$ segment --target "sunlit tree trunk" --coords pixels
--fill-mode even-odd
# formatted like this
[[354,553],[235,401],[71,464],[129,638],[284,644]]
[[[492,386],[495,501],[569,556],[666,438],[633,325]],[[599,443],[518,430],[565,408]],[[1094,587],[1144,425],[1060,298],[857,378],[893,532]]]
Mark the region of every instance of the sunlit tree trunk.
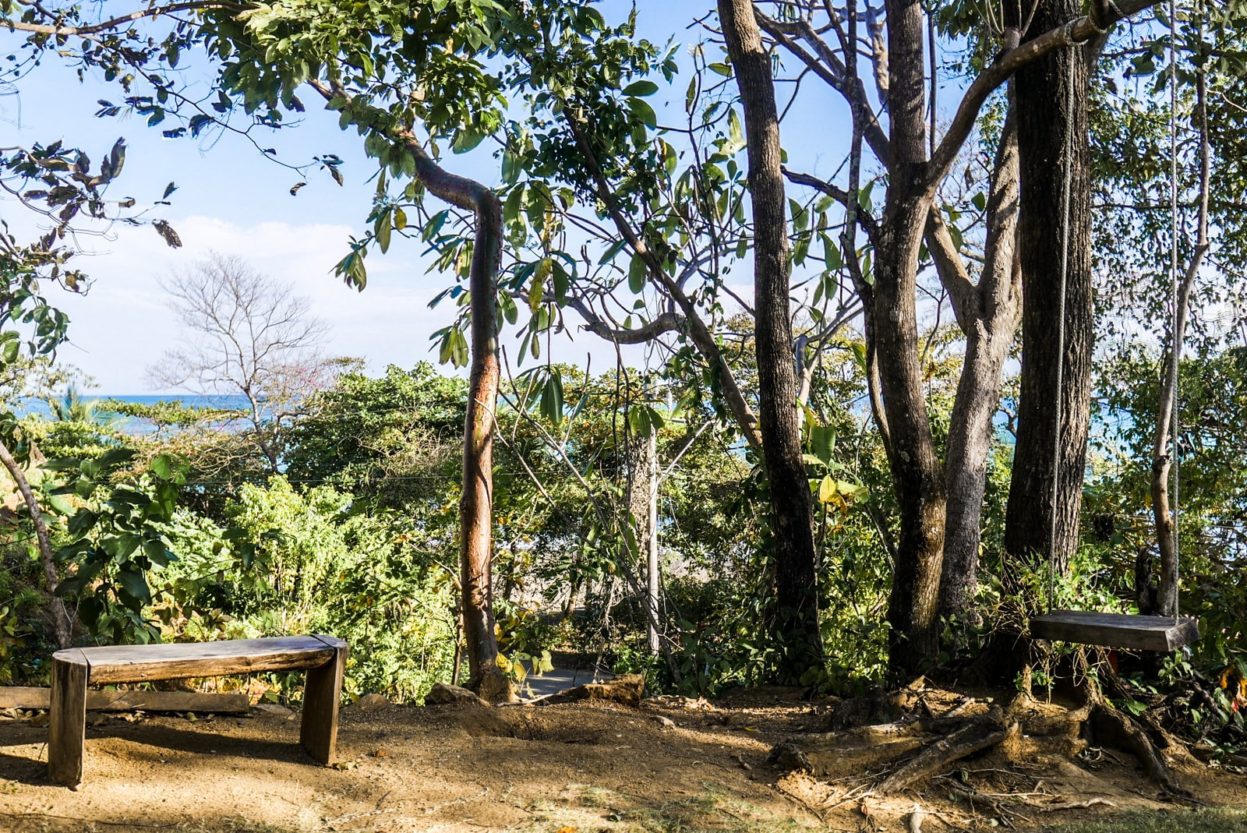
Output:
[[[1015,85],[1019,131],[1020,187],[1019,246],[1023,284],[1022,349],[1016,447],[1006,515],[1005,547],[1011,559],[1034,567],[1050,557],[1055,570],[1063,573],[1077,545],[1089,423],[1094,316],[1091,277],[1091,200],[1087,118],[1087,100],[1092,47],[1058,49],[1025,65],[1017,72]],[[1030,32],[1044,32],[1078,16],[1082,5],[1074,0],[1039,0]],[[1064,333],[1064,345],[1058,344],[1060,270],[1063,256],[1067,256]],[[1064,178],[1069,177],[1068,235],[1063,209]],[[1055,537],[1050,543],[1050,521],[1055,512]],[[1058,444],[1056,418],[1058,401],[1061,415]],[[1058,363],[1062,363],[1060,390],[1057,386]],[[1055,507],[1053,503],[1053,478],[1057,480]]]
[[786,199],[771,59],[763,45],[751,0],[718,0],[719,15],[742,101],[749,164],[748,177],[754,227],[755,344],[759,381],[759,419],[770,498],[772,566],[775,584],[773,631],[781,655],[779,671],[781,678],[796,681],[811,668],[820,668],[824,658],[818,618],[818,582],[815,546],[811,523],[811,497],[804,462],[797,403],[798,391],[791,324]]

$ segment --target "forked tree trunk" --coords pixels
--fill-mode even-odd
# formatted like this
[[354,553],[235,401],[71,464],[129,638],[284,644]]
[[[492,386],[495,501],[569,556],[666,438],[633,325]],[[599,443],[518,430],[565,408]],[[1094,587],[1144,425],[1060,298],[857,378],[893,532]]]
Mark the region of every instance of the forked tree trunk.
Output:
[[898,505],[900,529],[887,615],[890,628],[889,665],[893,679],[909,678],[936,657],[938,646],[938,597],[944,545],[945,495],[942,468],[935,452],[926,405],[917,334],[916,287],[919,253],[935,189],[928,179],[923,10],[918,0],[888,0],[885,6],[887,17],[891,170],[876,254],[873,318],[881,389],[889,435],[889,461]]
[[[1023,283],[1023,339],[1015,455],[1006,514],[1005,548],[1014,565],[1039,566],[1050,556],[1055,571],[1064,572],[1077,545],[1089,421],[1094,317],[1091,278],[1091,202],[1087,118],[1087,102],[1091,46],[1059,49],[1026,64],[1015,76],[1020,166],[1019,244]],[[1082,5],[1076,0],[1039,0],[1029,32],[1045,32],[1079,15]],[[1063,349],[1058,343],[1059,288],[1065,219],[1062,215],[1063,179],[1070,177],[1067,277]],[[1050,519],[1055,512],[1056,528],[1050,551]],[[1056,408],[1059,401],[1062,418],[1057,443]],[[1072,153],[1066,161],[1067,136],[1072,133]],[[1058,361],[1063,363],[1061,388],[1057,389]],[[1006,570],[1006,582],[1016,578],[1016,570]],[[1055,507],[1052,499],[1054,477],[1057,482]]]
[[1011,107],[1005,122],[995,160],[986,213],[985,263],[979,282],[970,295],[974,307],[959,316],[966,338],[965,355],[951,417],[946,453],[947,523],[940,595],[942,613],[955,617],[969,614],[977,582],[987,467],[993,440],[993,419],[999,404],[1003,365],[1016,333],[1020,310],[1020,270],[1017,259],[1018,155],[1016,117]]
[[759,379],[759,416],[763,455],[770,493],[774,582],[773,634],[781,654],[780,677],[793,682],[823,663],[823,648],[818,619],[818,580],[811,517],[811,495],[804,463],[797,404],[798,388],[792,340],[785,185],[782,171],[778,121],[770,56],[763,46],[751,0],[718,0],[720,21],[742,100],[749,165],[748,176],[754,226],[755,345]]

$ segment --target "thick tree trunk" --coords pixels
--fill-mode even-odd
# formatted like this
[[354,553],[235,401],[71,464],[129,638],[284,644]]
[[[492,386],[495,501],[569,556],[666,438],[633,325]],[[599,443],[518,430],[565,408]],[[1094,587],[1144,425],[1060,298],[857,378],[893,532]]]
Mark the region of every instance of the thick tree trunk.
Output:
[[[1063,573],[1077,544],[1089,421],[1094,316],[1091,280],[1091,223],[1087,109],[1090,51],[1089,47],[1059,49],[1028,63],[1017,72],[1015,84],[1019,132],[1020,183],[1019,247],[1023,279],[1023,340],[1017,438],[1006,516],[1005,548],[1010,557],[1035,566],[1050,557],[1055,570]],[[1042,33],[1080,15],[1077,0],[1039,0],[1029,31]],[[1059,289],[1064,240],[1063,179],[1070,177],[1064,344],[1058,344]],[[1063,363],[1061,389],[1057,390],[1058,363]],[[1055,537],[1050,543],[1050,521],[1055,513]],[[1058,443],[1056,419],[1058,401],[1061,414]],[[1052,498],[1054,477],[1057,483],[1055,507]],[[1073,151],[1066,160],[1067,136]],[[1007,570],[1006,580],[1017,573]]]
[[890,627],[889,663],[891,674],[896,680],[914,675],[938,653],[938,596],[944,544],[945,498],[942,468],[936,455],[926,405],[917,338],[916,285],[919,254],[935,188],[928,179],[924,81],[924,25],[922,8],[917,0],[887,0],[887,12],[891,170],[884,213],[877,240],[873,313],[880,386],[889,434],[889,459],[900,516],[900,530],[887,616]]
[[966,616],[977,585],[987,461],[992,449],[993,419],[999,404],[1003,366],[1016,332],[1020,310],[1020,270],[1017,258],[1018,160],[1016,117],[1011,111],[1005,123],[995,161],[986,219],[985,262],[983,272],[970,298],[974,302],[961,323],[966,335],[966,352],[951,416],[946,455],[946,486],[948,495],[945,548],[941,584],[941,610],[945,615]]
[[884,218],[877,250],[874,318],[877,329],[877,346],[881,388],[890,436],[889,459],[901,523],[887,617],[891,629],[889,663],[894,679],[911,677],[938,653],[938,597],[944,544],[945,496],[942,470],[934,448],[926,407],[917,338],[915,291],[918,252],[931,199],[921,194],[899,194],[908,183],[894,174],[888,197],[889,214]]
[[774,578],[776,590],[773,628],[782,656],[778,673],[787,680],[797,680],[808,670],[823,665],[823,646],[819,628],[816,554],[811,524],[811,497],[804,462],[797,406],[798,388],[792,341],[785,189],[770,54],[764,49],[751,0],[718,0],[719,14],[744,111],[754,229],[755,344],[759,378],[759,415],[764,460],[770,492]]

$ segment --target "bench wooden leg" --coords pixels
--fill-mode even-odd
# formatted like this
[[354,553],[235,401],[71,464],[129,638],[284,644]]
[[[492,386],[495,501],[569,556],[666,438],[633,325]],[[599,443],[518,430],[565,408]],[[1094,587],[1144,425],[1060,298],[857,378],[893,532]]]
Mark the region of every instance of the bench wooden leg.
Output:
[[82,776],[86,718],[86,700],[89,670],[85,657],[79,649],[59,650],[53,657],[49,721],[48,768],[50,779],[57,784],[73,787],[81,782]]
[[301,729],[301,745],[315,759],[325,765],[332,764],[335,759],[340,699],[344,668],[348,649],[344,641],[330,636],[316,636],[335,649],[334,657],[323,665],[307,670]]

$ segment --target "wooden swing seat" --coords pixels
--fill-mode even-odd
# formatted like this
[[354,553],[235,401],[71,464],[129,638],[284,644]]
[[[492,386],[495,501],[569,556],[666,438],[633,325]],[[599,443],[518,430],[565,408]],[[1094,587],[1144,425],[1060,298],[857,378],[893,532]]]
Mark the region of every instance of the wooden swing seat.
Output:
[[1031,618],[1030,623],[1031,634],[1034,638],[1102,646],[1114,648],[1168,653],[1196,642],[1199,638],[1198,620],[1187,616],[1178,620],[1168,616],[1141,615],[1059,610]]

